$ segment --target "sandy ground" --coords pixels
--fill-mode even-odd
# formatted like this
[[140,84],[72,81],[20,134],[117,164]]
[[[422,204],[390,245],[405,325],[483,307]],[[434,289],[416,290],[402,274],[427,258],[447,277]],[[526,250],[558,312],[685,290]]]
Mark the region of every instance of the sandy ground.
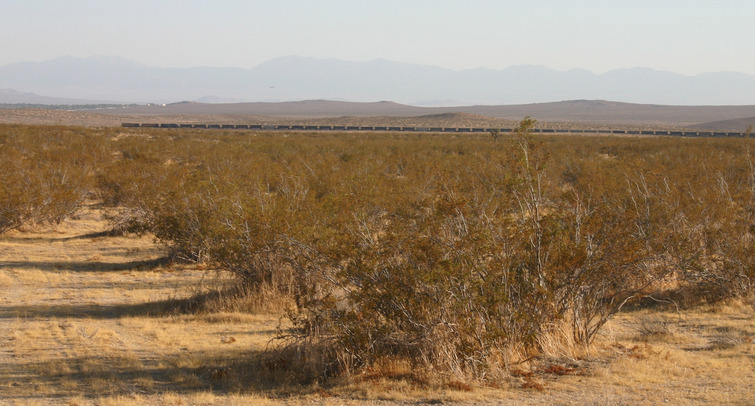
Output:
[[192,295],[203,282],[215,276],[196,269],[186,269],[165,263],[163,250],[149,237],[129,236],[109,236],[102,233],[106,226],[98,211],[86,210],[77,218],[50,229],[7,233],[0,241],[0,361],[0,404],[65,403],[71,400],[112,396],[171,395],[206,392],[210,389],[195,375],[212,373],[212,364],[220,365],[246,351],[263,349],[278,324],[278,316],[230,315],[212,315],[198,316],[172,314],[174,299]]
[[0,240],[0,404],[163,404],[182,405],[205,404],[443,404],[755,404],[755,314],[751,302],[697,309],[686,313],[640,311],[623,314],[609,323],[593,349],[581,359],[555,358],[541,365],[573,365],[575,373],[562,376],[541,371],[529,378],[515,377],[498,388],[476,387],[470,391],[447,389],[422,389],[405,382],[370,381],[327,388],[303,388],[256,378],[260,367],[256,357],[264,352],[280,321],[279,315],[231,313],[183,314],[175,312],[175,301],[195,294],[203,286],[218,283],[215,273],[165,262],[163,249],[148,236],[103,234],[108,227],[97,207],[88,207],[60,225],[8,232]]

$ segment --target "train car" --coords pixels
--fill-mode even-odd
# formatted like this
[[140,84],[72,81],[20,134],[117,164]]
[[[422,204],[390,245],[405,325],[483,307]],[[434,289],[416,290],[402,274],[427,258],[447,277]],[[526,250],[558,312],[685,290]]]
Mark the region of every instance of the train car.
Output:
[[136,128],[140,127],[140,124],[138,123],[122,123],[121,127],[132,128]]

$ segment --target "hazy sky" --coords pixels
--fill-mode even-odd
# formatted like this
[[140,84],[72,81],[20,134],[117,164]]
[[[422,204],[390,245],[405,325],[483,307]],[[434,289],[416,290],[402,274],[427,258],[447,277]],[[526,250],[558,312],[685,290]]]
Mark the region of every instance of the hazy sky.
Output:
[[250,68],[275,57],[291,55],[359,61],[382,59],[462,69],[483,67],[497,69],[520,64],[542,65],[559,70],[583,68],[600,74],[612,69],[642,66],[690,75],[714,71],[735,71],[755,75],[755,0],[404,0],[266,0],[0,0],[0,65],[22,61],[40,61],[66,55],[85,57],[96,55],[116,55],[153,66],[170,67],[210,66]]

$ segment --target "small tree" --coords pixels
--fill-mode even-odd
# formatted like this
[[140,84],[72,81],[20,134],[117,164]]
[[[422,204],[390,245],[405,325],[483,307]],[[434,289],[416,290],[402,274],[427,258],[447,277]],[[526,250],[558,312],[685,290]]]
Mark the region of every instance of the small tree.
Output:
[[500,130],[496,128],[491,128],[489,131],[491,136],[495,142],[501,135]]

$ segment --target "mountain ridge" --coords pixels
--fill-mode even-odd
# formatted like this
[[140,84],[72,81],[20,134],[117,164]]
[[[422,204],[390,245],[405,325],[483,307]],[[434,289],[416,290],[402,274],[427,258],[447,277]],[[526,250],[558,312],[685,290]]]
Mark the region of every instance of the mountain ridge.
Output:
[[113,103],[112,101],[98,100],[91,100],[71,98],[54,97],[39,95],[32,92],[21,92],[14,89],[0,89],[0,103],[7,104],[21,104],[44,105],[78,105],[101,104],[109,104]]
[[620,69],[598,74],[580,68],[558,71],[539,65],[516,65],[498,70],[483,68],[459,70],[378,59],[365,62],[355,62],[290,55],[269,60],[249,69],[230,67],[163,68],[150,66],[118,57],[102,56],[79,58],[67,56],[40,62],[19,62],[0,67],[0,87],[70,99],[109,100],[133,103],[168,103],[180,100],[199,100],[205,97],[222,101],[273,102],[319,99],[365,102],[379,100],[394,100],[403,104],[419,104],[423,101],[452,101],[464,105],[486,105],[538,103],[583,99],[617,100],[634,103],[676,105],[738,105],[755,104],[755,76],[733,72],[713,72],[690,76],[640,67]]

